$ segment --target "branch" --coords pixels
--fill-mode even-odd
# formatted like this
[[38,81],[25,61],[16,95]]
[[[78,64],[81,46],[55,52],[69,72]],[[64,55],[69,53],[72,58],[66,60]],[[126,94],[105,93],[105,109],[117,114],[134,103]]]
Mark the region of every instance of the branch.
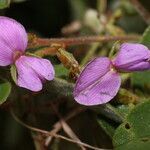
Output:
[[53,137],[61,139],[77,144],[79,144],[85,147],[95,150],[110,150],[108,149],[104,149],[98,148],[82,142],[76,141],[61,135],[57,134],[52,134],[48,131],[34,127],[27,124],[20,120],[15,114],[11,108],[11,113],[13,117],[18,123],[32,131],[40,133],[44,135],[51,136],[55,136]]
[[[65,117],[62,119],[65,121],[67,121],[74,117],[80,113],[86,110],[88,108],[84,107],[79,107],[77,108],[76,108]],[[62,128],[62,124],[61,121],[56,122],[53,126],[54,126],[54,128],[51,132],[50,130],[50,133],[55,133],[55,134],[59,132]],[[52,139],[52,136],[48,136],[50,137],[47,137],[45,144],[47,146],[48,146]]]
[[84,44],[88,44],[96,42],[104,42],[111,41],[122,40],[129,41],[127,40],[135,41],[139,40],[139,36],[137,35],[126,35],[124,36],[86,36],[80,37],[64,38],[52,38],[46,39],[48,38],[43,38],[35,37],[30,40],[29,43],[28,47],[39,46],[39,47],[42,46],[49,46],[55,44],[61,44],[63,48],[64,44],[66,46],[77,45]]
[[[61,125],[65,133],[72,139],[76,141],[77,141],[81,142],[79,138],[77,136],[73,131],[71,128],[66,122],[58,111],[54,104],[52,103],[51,102],[51,107],[57,116],[59,117]],[[79,146],[82,150],[86,150],[82,145],[78,144]]]

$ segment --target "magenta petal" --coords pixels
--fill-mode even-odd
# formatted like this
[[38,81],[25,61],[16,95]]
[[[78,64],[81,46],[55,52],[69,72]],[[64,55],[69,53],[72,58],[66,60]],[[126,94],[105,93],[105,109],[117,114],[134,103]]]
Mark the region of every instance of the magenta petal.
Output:
[[74,93],[73,94],[76,101],[81,104],[89,106],[90,105],[94,105],[103,104],[111,100],[117,93],[119,89],[121,82],[120,76],[116,73],[114,71],[110,71],[110,67],[111,63],[109,59],[104,57],[105,58],[97,58],[92,61],[88,64],[80,75],[76,83],[76,85],[74,89]]
[[50,61],[46,59],[34,57],[28,56],[21,56],[22,61],[24,61],[28,66],[32,68],[41,79],[52,80],[54,79],[54,73],[55,75],[54,70],[54,69]]
[[0,20],[0,66],[6,66],[13,63],[13,55],[15,51],[25,51],[25,50],[27,46],[27,34],[24,28],[21,24],[14,20],[7,17],[2,17],[1,15]]
[[42,88],[42,81],[46,79],[48,80],[52,80],[54,77],[54,70],[52,64],[48,60],[40,58],[24,56],[22,56],[16,61],[15,65],[16,64],[18,74],[18,78],[17,82],[18,86],[20,86],[28,89],[32,91],[40,91]]
[[141,44],[137,44],[125,43],[126,44],[122,44],[119,52],[115,58],[114,57],[113,64],[116,68],[116,69],[124,71],[135,71],[146,70],[150,69],[150,63],[148,61],[150,58],[150,52],[147,47]]
[[[116,73],[112,71],[109,71],[109,72],[88,87],[85,87],[85,89],[79,92],[75,93],[74,92],[74,97],[77,102],[81,104],[89,106],[103,104],[108,102],[112,99],[114,98],[114,97],[117,93],[120,87],[121,82],[121,78],[120,78],[119,74]],[[75,90],[79,88],[76,85]],[[88,75],[87,73],[87,77],[88,79]]]
[[13,58],[12,54],[13,56],[12,50],[13,49],[11,49],[4,43],[0,41],[0,66],[7,66],[13,63],[13,59],[11,58]]
[[[111,62],[110,62],[109,58],[105,57],[98,57],[100,58],[96,58],[88,63],[82,72],[79,79],[78,79],[76,83],[77,89],[76,87],[74,93],[78,93],[84,89],[84,88],[89,86],[94,82],[96,81],[109,71],[110,69]],[[87,76],[88,74],[88,78]]]
[[42,83],[40,79],[34,70],[23,61],[25,60],[20,59],[23,57],[21,57],[16,61],[15,65],[16,64],[18,76],[17,83],[18,86],[23,87],[32,91],[40,91],[42,88]]

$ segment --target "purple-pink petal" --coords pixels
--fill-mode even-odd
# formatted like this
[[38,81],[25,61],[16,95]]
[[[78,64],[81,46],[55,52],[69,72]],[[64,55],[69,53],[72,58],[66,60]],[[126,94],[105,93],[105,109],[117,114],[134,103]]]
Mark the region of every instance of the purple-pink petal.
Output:
[[18,78],[17,81],[18,86],[26,88],[32,91],[40,91],[42,88],[42,82],[45,80],[52,80],[54,77],[54,70],[52,65],[49,61],[45,59],[39,58],[28,56],[21,56],[16,62],[15,64],[17,69],[18,74]]
[[116,72],[111,69],[111,63],[109,59],[105,57],[101,58],[97,58],[90,62],[84,69],[80,75],[77,81],[75,86],[73,96],[74,94],[74,99],[79,103],[83,105],[88,105],[86,106],[102,104],[106,103],[112,99],[117,93],[119,89],[121,82],[120,76]]
[[0,41],[0,66],[7,66],[13,63],[13,59],[11,58],[13,58],[12,54],[13,56],[12,50],[13,49],[11,49],[4,43]]
[[141,44],[134,44],[128,43],[124,43],[123,45],[122,43],[120,50],[117,55],[114,59],[113,61],[113,65],[114,65],[116,69],[123,71],[139,71],[146,70],[150,69],[150,61],[149,63],[150,55],[150,50],[145,46]]
[[21,60],[25,62],[26,64],[30,65],[30,66],[38,75],[41,79],[52,80],[54,77],[54,69],[50,61],[46,59],[36,57],[26,56],[21,56]]
[[[96,58],[88,63],[82,72],[79,79],[77,80],[76,85],[77,88],[75,88],[74,93],[77,93],[81,91],[86,87],[90,86],[92,83],[96,81],[109,71],[111,66],[111,60],[110,62],[109,58],[105,57],[98,57],[100,58]],[[88,78],[87,76],[88,74]]]
[[0,20],[0,66],[6,66],[13,63],[13,56],[16,51],[20,51],[24,52],[27,46],[27,40],[28,42],[27,34],[23,26],[19,23],[13,19],[6,17],[2,17],[1,15]]

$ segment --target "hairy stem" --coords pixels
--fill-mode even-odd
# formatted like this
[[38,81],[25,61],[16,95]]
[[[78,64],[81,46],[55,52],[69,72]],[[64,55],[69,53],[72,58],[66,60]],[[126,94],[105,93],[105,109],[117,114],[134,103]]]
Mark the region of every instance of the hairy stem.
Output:
[[35,39],[30,41],[29,46],[30,47],[31,45],[38,46],[49,46],[56,43],[57,44],[59,44],[63,46],[65,45],[66,46],[77,45],[84,44],[88,44],[96,42],[104,42],[111,41],[122,40],[129,41],[127,40],[135,41],[139,40],[139,36],[137,35],[126,35],[124,36],[86,36],[80,37],[64,38],[49,38],[51,39],[44,38],[40,38],[36,37]]

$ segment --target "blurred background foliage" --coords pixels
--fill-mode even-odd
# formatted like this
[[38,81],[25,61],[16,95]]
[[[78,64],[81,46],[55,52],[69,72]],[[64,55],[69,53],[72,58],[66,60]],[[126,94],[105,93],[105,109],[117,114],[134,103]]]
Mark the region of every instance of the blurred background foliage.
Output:
[[[83,35],[125,35],[130,33],[141,36],[150,23],[148,23],[149,15],[146,21],[141,17],[130,0],[108,0],[106,9],[104,4],[102,5],[105,0],[23,0],[0,0],[0,8],[1,6],[0,14],[6,16],[13,18],[17,20],[24,25],[28,32],[32,32],[42,37],[75,37]],[[70,127],[81,141],[100,148],[112,148],[113,146],[117,149],[122,150],[129,150],[133,148],[133,146],[139,143],[140,150],[146,150],[150,149],[150,145],[149,140],[145,139],[142,141],[146,141],[146,144],[140,143],[141,141],[141,137],[145,138],[150,136],[149,121],[149,117],[146,115],[150,114],[149,109],[150,105],[149,100],[139,106],[139,109],[135,108],[133,103],[138,96],[142,102],[149,99],[150,89],[150,79],[149,72],[145,72],[143,73],[134,73],[131,77],[126,79],[122,87],[128,90],[120,90],[121,94],[116,97],[120,102],[111,101],[111,104],[94,107],[84,108],[83,106],[84,111],[67,122]],[[73,83],[66,83],[66,80],[57,80],[46,84],[44,90],[39,93],[32,93],[26,90],[23,90],[16,87],[12,89],[10,100],[13,101],[16,108],[15,112],[19,116],[26,122],[32,125],[49,131],[53,129],[53,125],[60,119],[53,108],[52,110],[51,102],[56,103],[57,109],[62,116],[66,116],[75,108],[80,106],[73,101],[72,94]],[[24,128],[13,119],[9,111],[10,103],[7,102],[0,106],[0,149],[5,150],[14,150],[18,149],[23,150],[34,150],[35,148],[41,150],[49,149],[56,150],[76,150],[81,149],[81,147],[66,141],[58,139],[53,139],[49,147],[44,147],[40,145],[43,141],[43,135],[39,135],[35,133],[31,133],[28,129]],[[113,42],[99,43],[90,45],[74,46],[69,49],[79,61],[83,65],[94,56],[108,55],[109,50],[112,46]],[[60,77],[64,79],[70,80],[68,77],[68,70],[63,67],[56,58],[47,57],[55,63],[56,77]],[[10,91],[9,83],[5,82],[5,87],[0,87],[0,94],[7,95]],[[140,42],[148,46],[150,43],[149,37],[150,33],[150,28],[144,37]],[[146,0],[139,0],[139,1],[147,11],[150,11],[150,1]],[[103,24],[108,19],[111,23],[105,28]],[[72,32],[69,27],[72,23],[72,30],[74,23],[76,28]],[[66,132],[61,129],[59,133],[66,136]],[[141,113],[141,117],[134,121],[133,120]],[[130,125],[133,125],[133,130],[129,132]],[[124,101],[129,101],[129,104],[123,105]],[[125,138],[120,142],[123,133]],[[142,125],[137,127],[135,124],[140,124],[142,121]],[[128,139],[133,139],[133,145]],[[131,138],[130,133],[134,134],[135,136]],[[120,149],[120,143],[124,144]],[[0,68],[1,74],[4,71]],[[100,18],[100,24],[98,18],[99,14]],[[92,50],[89,55],[88,50]],[[121,125],[116,131],[116,129],[121,123]],[[146,126],[147,130],[143,130]],[[138,131],[141,130],[144,134]],[[144,116],[147,116],[144,120]],[[6,93],[2,91],[7,91]]]

